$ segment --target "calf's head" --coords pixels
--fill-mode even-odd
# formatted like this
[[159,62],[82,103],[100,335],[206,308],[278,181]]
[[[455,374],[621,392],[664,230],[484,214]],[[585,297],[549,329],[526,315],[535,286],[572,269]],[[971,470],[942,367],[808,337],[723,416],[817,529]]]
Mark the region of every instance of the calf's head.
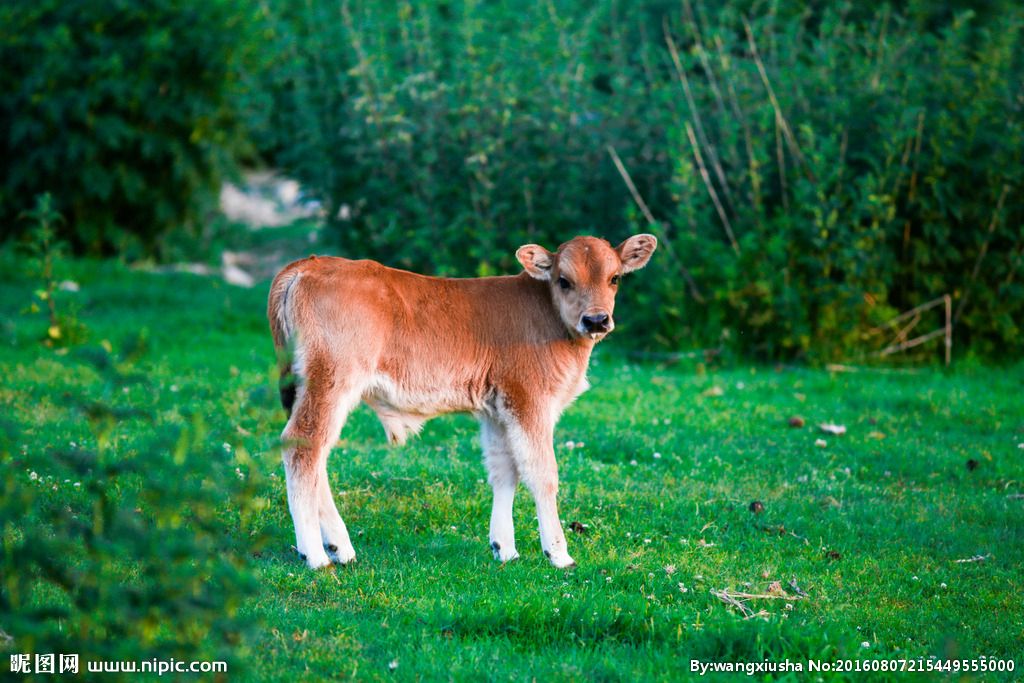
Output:
[[592,237],[577,237],[563,244],[553,253],[538,245],[532,244],[521,246],[516,253],[517,258],[531,277],[549,283],[553,303],[565,325],[574,336],[601,339],[614,328],[613,311],[619,281],[622,275],[645,266],[657,246],[657,239],[651,234],[638,234],[629,238],[614,248],[605,240]]

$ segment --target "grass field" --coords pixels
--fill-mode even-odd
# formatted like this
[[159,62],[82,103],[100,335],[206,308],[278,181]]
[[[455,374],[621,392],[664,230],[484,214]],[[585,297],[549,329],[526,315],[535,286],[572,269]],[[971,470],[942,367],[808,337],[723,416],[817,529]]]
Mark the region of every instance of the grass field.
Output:
[[[6,256],[0,299],[2,334],[0,404],[13,439],[3,475],[32,486],[24,470],[32,455],[90,446],[101,437],[111,453],[161,469],[172,455],[162,446],[202,416],[202,457],[225,459],[251,487],[256,512],[243,516],[226,504],[216,511],[214,552],[231,553],[254,578],[235,617],[250,626],[235,648],[248,680],[313,680],[324,678],[459,680],[675,680],[690,675],[691,660],[749,662],[820,659],[1015,657],[1020,677],[1024,631],[1024,365],[988,369],[961,362],[952,373],[833,373],[801,368],[636,365],[610,340],[595,353],[589,390],[565,413],[556,434],[563,520],[583,530],[568,539],[579,568],[555,571],[541,555],[530,498],[521,488],[516,513],[521,560],[503,566],[492,560],[486,536],[490,502],[473,419],[462,415],[435,420],[407,447],[388,447],[376,418],[363,407],[353,415],[329,461],[330,475],[359,557],[356,566],[311,574],[294,554],[280,462],[274,443],[284,423],[272,375],[273,353],[264,320],[265,286],[244,290],[194,276],[139,273],[105,261],[68,263],[65,274],[82,288],[64,296],[88,329],[89,341],[62,354],[39,345],[45,318],[23,313],[35,287]],[[94,358],[108,344],[115,356],[145,330],[146,350],[132,365],[145,379],[113,391]],[[90,510],[89,487],[71,489],[56,474],[53,487],[42,487],[35,504]],[[99,438],[84,404],[106,404],[117,418]],[[714,595],[722,591],[774,596],[740,601],[752,615]],[[22,519],[7,519],[4,545],[13,547]],[[818,423],[845,424],[845,436],[821,435]],[[45,458],[34,459],[40,480],[49,481]],[[137,557],[116,558],[129,578]],[[122,481],[126,498],[146,477]],[[40,589],[37,602],[70,600]],[[794,415],[807,421],[803,428],[788,425]]]

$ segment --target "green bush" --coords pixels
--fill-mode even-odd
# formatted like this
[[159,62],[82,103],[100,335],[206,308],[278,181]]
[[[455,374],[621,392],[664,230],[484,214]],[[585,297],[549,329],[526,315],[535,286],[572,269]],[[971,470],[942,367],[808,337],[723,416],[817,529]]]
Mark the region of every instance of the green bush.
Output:
[[[46,407],[66,411],[90,426],[91,438],[57,447],[38,447],[39,438],[23,441],[5,421],[0,426],[0,657],[21,653],[78,653],[83,673],[86,661],[205,660],[227,661],[233,674],[245,672],[243,636],[249,626],[237,613],[244,598],[256,588],[246,555],[260,546],[262,536],[250,534],[245,525],[262,499],[254,487],[266,484],[257,474],[242,480],[238,466],[249,468],[245,451],[210,448],[202,417],[185,415],[179,426],[154,425],[151,413],[129,405],[121,395],[150,385],[138,362],[146,346],[142,336],[116,356],[106,347],[76,349],[74,374],[91,382],[88,396],[64,394],[65,405]],[[125,425],[150,435],[125,446]]]
[[[990,356],[1024,349],[1018,321],[1024,319],[1024,287],[1014,273],[1020,265],[1024,136],[1020,92],[1022,12],[1009,12],[992,28],[977,24],[970,13],[960,14],[938,33],[922,32],[886,7],[861,23],[849,21],[840,10],[824,10],[814,23],[807,14],[785,22],[770,16],[753,22],[748,33],[740,16],[725,11],[711,19],[680,22],[672,38],[682,46],[681,65],[693,88],[694,101],[668,139],[676,165],[672,181],[678,204],[673,216],[677,247],[691,256],[694,277],[709,298],[706,306],[686,305],[675,319],[660,319],[664,336],[682,342],[679,332],[691,325],[709,344],[719,328],[728,330],[741,350],[775,356],[810,354],[819,359],[847,358],[877,349],[887,339],[870,331],[900,312],[949,293],[954,299],[957,339]],[[911,332],[911,338],[945,324],[940,307]],[[710,178],[705,181],[687,127],[696,128],[699,115],[705,129],[695,142]],[[750,41],[757,43],[762,75]],[[727,239],[727,229],[735,234],[735,249]],[[718,211],[710,187],[724,206]],[[779,107],[772,105],[769,84]]]
[[[623,233],[622,210],[627,192],[608,161],[603,141],[620,136],[622,126],[629,124],[638,142],[625,144],[629,151],[651,156],[649,167],[669,171],[663,151],[640,148],[662,122],[644,115],[639,83],[631,83],[628,75],[586,70],[589,55],[609,17],[606,5],[588,11],[574,5],[568,13],[549,4],[343,3],[340,14],[334,3],[312,2],[296,16],[289,5],[281,5],[275,53],[286,55],[269,74],[283,133],[275,159],[323,200],[347,251],[438,273],[487,274],[514,268],[514,250],[531,239],[553,245],[578,232]],[[613,48],[606,61],[628,62],[628,54]]]
[[[665,246],[648,271],[626,283],[623,337],[645,347],[726,346],[765,357],[849,358],[868,354],[886,341],[870,330],[894,314],[948,293],[959,312],[955,336],[987,355],[1022,349],[1021,218],[1021,10],[1011,3],[991,2],[972,13],[914,2],[877,9],[851,5],[820,8],[796,2],[703,4],[666,2],[460,3],[313,2],[295,12],[290,4],[271,5],[273,59],[261,90],[272,104],[259,144],[324,201],[345,253],[436,273],[475,275],[514,270],[513,249],[528,240],[553,246],[577,233],[599,233],[615,240],[638,230],[656,230]],[[639,211],[606,148],[615,150],[651,214]],[[743,24],[748,16],[763,75]],[[914,334],[942,321],[930,314]],[[677,70],[665,33],[679,53]]]
[[170,229],[195,230],[224,170],[229,170],[244,143],[241,122],[235,109],[243,64],[253,45],[247,4],[236,0],[197,2],[106,0],[42,0],[0,4],[0,205],[0,237],[9,237],[26,229],[17,218],[38,193],[51,192],[66,220],[61,235],[79,251],[107,253],[129,249],[134,253],[159,251],[159,238]]

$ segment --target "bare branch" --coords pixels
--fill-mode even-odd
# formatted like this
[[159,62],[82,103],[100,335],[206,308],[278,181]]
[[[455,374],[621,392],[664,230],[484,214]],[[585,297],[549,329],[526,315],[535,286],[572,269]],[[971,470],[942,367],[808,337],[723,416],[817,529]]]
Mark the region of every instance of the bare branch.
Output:
[[734,252],[738,255],[740,254],[740,249],[734,235],[731,224],[712,183],[695,137],[693,129],[690,123],[686,121],[685,128],[695,156],[701,176],[722,222],[723,226]]
[[[608,144],[606,147],[620,175],[623,179],[634,200],[652,229],[660,225],[653,215],[637,189],[631,177],[613,146]],[[664,247],[679,267],[683,276],[687,283],[692,297],[700,303],[705,303],[705,300],[688,270],[676,253],[663,231],[661,231],[660,238]]]
[[663,24],[664,36],[678,77],[683,88],[686,99],[691,112],[698,139],[703,147],[707,150],[709,160],[717,178],[722,187],[726,202],[731,210],[735,211],[731,196],[731,191],[725,174],[715,149],[710,143],[706,135],[701,117],[691,90],[689,81],[682,66],[679,54],[668,26],[667,16]]
[[808,179],[814,183],[816,180],[806,161],[784,116],[780,105],[771,84],[765,67],[761,59],[753,33],[748,21],[744,17],[743,22],[750,48],[760,75],[768,93],[771,104],[774,110],[776,119],[789,146],[791,151],[803,168]]
[[975,264],[968,282],[964,288],[964,294],[957,307],[953,320],[953,324],[958,322],[969,298],[973,286],[980,272],[982,262],[987,253],[991,239],[999,222],[1000,215],[1009,189],[1009,184],[1004,184],[996,206],[992,214],[988,227],[986,236],[978,255]]

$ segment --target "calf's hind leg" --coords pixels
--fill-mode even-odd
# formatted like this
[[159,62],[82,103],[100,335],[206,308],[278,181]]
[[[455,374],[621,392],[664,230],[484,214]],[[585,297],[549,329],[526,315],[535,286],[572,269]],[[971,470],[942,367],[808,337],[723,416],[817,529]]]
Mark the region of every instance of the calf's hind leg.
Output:
[[285,445],[283,453],[289,507],[295,529],[297,550],[311,568],[319,568],[332,563],[326,551],[330,547],[338,562],[345,563],[356,557],[348,533],[331,496],[327,476],[326,461],[332,445],[336,441],[347,415],[358,400],[358,394],[343,383],[337,371],[332,371],[326,363],[310,363],[306,381],[299,389],[296,404],[282,436]]

